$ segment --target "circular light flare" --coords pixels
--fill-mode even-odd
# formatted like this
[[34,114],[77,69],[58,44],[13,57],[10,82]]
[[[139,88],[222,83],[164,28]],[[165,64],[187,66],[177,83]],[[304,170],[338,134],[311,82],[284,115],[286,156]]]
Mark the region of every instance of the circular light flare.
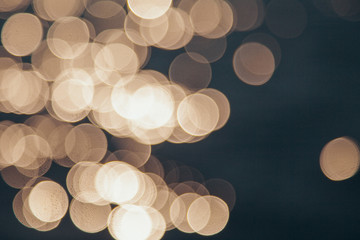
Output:
[[153,227],[152,220],[147,211],[145,207],[138,206],[134,205],[123,205],[119,206],[112,210],[108,220],[108,228],[111,235],[116,239],[122,240],[143,239],[147,239],[151,235],[153,231]]
[[65,144],[65,140],[67,135],[73,127],[73,126],[67,123],[62,123],[62,124],[53,129],[49,134],[48,139],[47,138],[50,147],[52,151],[52,156],[54,160],[55,161],[59,164],[61,165],[61,160],[65,158],[66,158]]
[[[146,62],[149,57],[150,51],[151,50],[147,47],[138,45],[133,43],[126,34],[125,30],[123,29],[108,29],[99,33],[96,37],[94,41],[99,44],[106,45],[112,43],[119,43],[127,46],[132,49],[138,58],[139,64],[139,66],[143,66]],[[104,82],[109,84],[110,85],[115,85],[118,81],[118,77],[111,82],[104,81]],[[127,78],[130,79],[132,78]]]
[[47,83],[42,79],[40,77],[38,73],[33,71],[24,71],[19,69],[13,68],[9,68],[8,70],[3,72],[3,81],[0,82],[0,91],[3,96],[3,102],[6,101],[12,109],[12,112],[16,112],[24,114],[34,114],[39,111],[43,109],[49,96],[49,89]]
[[[224,54],[227,46],[227,41],[225,37],[223,37],[215,39],[210,39],[199,36],[196,36],[192,38],[192,40],[185,46],[185,50],[189,53],[193,52],[201,55],[207,60],[204,62],[202,62],[203,58],[197,58],[196,55],[193,59],[196,61],[200,61],[200,63],[211,63],[216,61],[223,57]],[[194,55],[190,54],[189,56],[191,57]]]
[[[211,80],[212,74],[211,66],[210,65],[206,58],[197,53],[190,52],[192,53],[183,53],[177,56],[172,62],[169,68],[169,77],[172,82],[179,84],[188,88],[194,91],[205,88],[208,86]],[[193,59],[197,59],[196,61]]]
[[80,120],[86,116],[91,109],[91,104],[93,99],[94,93],[94,84],[91,78],[88,73],[83,70],[79,69],[69,69],[60,75],[52,86],[51,93],[51,101],[46,107],[50,115],[57,119],[61,119],[62,121],[75,122]]
[[63,70],[63,59],[59,58],[52,53],[49,48],[45,39],[40,45],[31,55],[31,62],[33,67],[45,80],[49,82],[53,82],[61,73]]
[[18,149],[21,152],[15,152],[15,147],[18,142],[24,137],[28,135],[34,134],[34,130],[26,125],[24,124],[13,124],[5,129],[0,137],[0,150],[3,158],[6,163],[12,165],[16,165],[17,160],[18,162],[25,149],[26,148]]
[[55,56],[64,59],[72,59],[78,56],[86,50],[88,43],[89,45],[90,33],[87,24],[79,18],[75,17],[62,17],[64,18],[57,19],[51,26],[48,31],[47,36],[47,43],[49,48]]
[[90,203],[98,205],[105,205],[109,203],[103,199],[99,194],[96,188],[95,183],[95,178],[98,171],[100,170],[101,166],[100,164],[92,162],[79,162],[71,168],[67,175],[66,182],[67,188],[70,194],[76,199],[84,203]]
[[60,1],[56,0],[34,0],[32,3],[33,8],[37,15],[42,18],[48,21],[53,21],[58,19],[62,17],[73,16],[80,16],[84,10],[85,8],[84,1],[74,0],[64,0]]
[[170,29],[170,23],[169,14],[165,14],[160,17],[155,19],[148,20],[146,19],[142,19],[139,23],[139,28],[140,34],[145,41],[146,41],[148,45],[155,45],[164,39]]
[[130,203],[139,196],[142,190],[142,185],[143,183],[137,169],[126,163],[118,161],[113,161],[105,164],[100,168],[96,175],[95,180],[95,187],[100,196],[105,200],[114,203],[119,204],[123,204]]
[[159,144],[167,140],[171,135],[173,128],[171,127],[166,127],[166,126],[153,129],[146,129],[139,127],[136,123],[134,124],[130,124],[129,128],[132,134],[131,138],[132,137],[137,141],[141,143],[146,144],[154,145]]
[[275,70],[275,61],[274,56],[270,49],[263,45],[259,43],[253,42],[249,42],[243,44],[235,51],[233,59],[233,67],[236,74],[240,80],[247,84],[256,86],[264,84],[269,81],[273,74]]
[[[161,86],[157,85],[147,85],[140,88],[134,93],[132,101],[132,107],[142,110],[145,114],[139,118],[136,119],[136,124],[145,129],[154,129],[159,128],[166,125],[170,120],[173,115],[174,109],[174,101],[169,91],[165,88]],[[143,104],[148,102],[147,108],[142,109]]]
[[116,15],[118,9],[113,6],[118,5],[122,7],[126,4],[126,0],[111,0],[104,3],[104,0],[86,0],[86,8],[87,12],[94,16],[98,18],[110,18]]
[[37,231],[44,232],[50,231],[58,227],[61,221],[62,220],[56,220],[58,221],[51,222],[47,222],[43,225],[39,227],[36,228]]
[[229,210],[225,202],[221,199],[215,196],[208,195],[200,197],[193,201],[188,209],[187,214],[187,219],[189,224],[194,231],[201,235],[208,236],[213,235],[218,233],[224,229],[229,219]]
[[101,0],[102,1],[96,0],[97,1],[90,0],[92,1],[87,1],[88,6],[87,7],[87,11],[84,12],[84,18],[91,22],[95,28],[96,34],[98,34],[108,29],[122,29],[124,26],[124,21],[126,16],[126,12],[123,7],[118,1],[110,0],[112,1],[106,0],[107,1]]
[[24,215],[23,210],[24,203],[23,192],[27,190],[28,194],[30,193],[30,189],[24,188],[26,189],[21,189],[15,196],[12,203],[12,206],[14,214],[18,221],[26,227],[31,228],[31,226],[27,221]]
[[51,181],[42,181],[34,186],[30,193],[28,200],[30,209],[34,216],[35,216],[39,219],[44,222],[53,222],[62,219],[66,213],[69,205],[68,198],[66,192],[61,185],[55,182]]
[[191,40],[194,34],[194,30],[191,23],[190,18],[188,13],[179,8],[171,8],[168,13],[169,15],[169,24],[170,26],[167,33],[161,41],[154,46],[162,48],[169,50],[179,49],[186,46]]
[[147,19],[153,19],[158,18],[165,14],[169,9],[171,7],[172,1],[173,0],[128,0],[127,3],[129,8],[133,13],[142,18]]
[[13,210],[16,217],[19,221],[21,223],[25,226],[29,228],[33,228],[39,231],[46,232],[44,231],[49,231],[57,227],[59,224],[61,220],[59,220],[52,222],[45,222],[40,220],[32,214],[32,213],[29,207],[28,200],[29,194],[31,193],[32,187],[28,186],[26,186],[18,192],[13,201]]
[[137,155],[138,159],[138,161],[134,164],[130,164],[138,168],[142,166],[147,163],[150,157],[151,153],[151,145],[145,144],[140,143],[130,138],[122,138],[112,137],[111,142],[117,149],[122,150],[126,150],[133,153]]
[[30,134],[21,138],[16,144],[13,150],[14,151],[13,156],[15,159],[19,159],[16,162],[16,166],[30,170],[35,170],[39,168],[49,159],[53,156],[49,145],[47,141],[43,138],[35,134]]
[[33,178],[37,178],[41,176],[42,176],[48,172],[52,164],[52,160],[51,159],[47,159],[44,161],[39,162],[41,163],[32,164],[39,167],[35,168],[33,166],[29,166],[32,168],[25,168],[17,167],[18,171],[22,174],[29,177]]
[[216,29],[220,22],[222,17],[221,4],[219,0],[198,0],[192,7],[190,12],[190,16],[191,22],[196,33],[200,35],[205,35],[209,33],[210,33]]
[[43,35],[43,30],[42,25],[39,19],[35,15],[28,13],[17,13],[8,18],[3,27],[1,33],[1,37],[2,43],[6,50],[12,54],[16,56],[26,56],[30,54],[36,50],[40,46]]
[[[120,81],[113,89],[111,99],[114,110],[121,116],[131,121],[134,121],[134,125],[139,125],[143,128],[156,128],[160,126],[170,119],[173,110],[172,105],[171,94],[162,86],[157,83],[155,78],[144,71],[133,76],[131,81],[130,81],[125,85]],[[156,114],[161,115],[162,119],[154,115]],[[152,111],[156,111],[153,114]],[[141,126],[142,123],[145,126]]]
[[152,155],[151,155],[148,161],[142,166],[138,169],[145,173],[150,174],[154,174],[158,176],[162,179],[164,176],[164,169],[159,159]]
[[138,198],[131,202],[135,205],[146,206],[151,207],[154,203],[156,201],[157,195],[157,187],[155,183],[151,177],[146,174],[142,174],[143,173],[140,174],[143,181],[141,189],[142,189],[142,193],[138,194]]
[[208,134],[213,131],[216,127],[219,120],[219,111],[218,106],[214,100],[207,96],[203,94],[199,93],[195,93],[186,97],[180,104],[177,111],[177,116],[179,124],[183,130],[190,134],[194,136],[203,136]]
[[321,169],[325,176],[334,181],[341,181],[350,178],[356,174],[359,169],[360,163],[360,157],[359,148],[357,144],[351,139],[347,137],[341,137],[335,139],[331,141],[325,145],[321,152],[320,159],[320,165]]
[[179,39],[182,39],[186,29],[185,22],[179,10],[175,8],[170,8],[166,15],[164,16],[167,16],[167,23],[168,27],[164,35],[160,41],[155,42],[155,46],[167,49],[173,49],[173,47],[178,41],[179,43]]
[[94,125],[85,123],[72,128],[66,137],[65,142],[65,150],[70,159],[76,163],[83,161],[96,162],[100,162],[105,155],[108,145],[106,137],[103,131]]
[[139,67],[139,60],[136,54],[133,49],[123,44],[119,43],[111,43],[104,46],[97,54],[95,59],[95,63],[97,67],[105,71],[118,71],[124,74],[134,74],[138,71]]
[[185,193],[177,197],[173,202],[170,208],[170,217],[175,227],[181,231],[187,233],[193,233],[194,231],[190,226],[187,219],[187,212],[193,201],[194,201],[201,196],[199,194],[193,193],[189,192],[191,193]]
[[147,240],[158,240],[162,238],[165,233],[166,229],[166,225],[164,217],[161,214],[157,209],[151,207],[147,207],[146,210],[148,214],[151,219],[152,223],[152,230],[150,234],[147,238]]
[[27,227],[36,229],[36,230],[44,232],[49,231],[57,227],[59,224],[61,220],[59,220],[52,222],[46,222],[42,221],[35,216],[31,211],[29,205],[29,201],[28,201],[31,191],[36,183],[44,180],[48,180],[45,178],[37,178],[36,180],[32,180],[28,182],[26,186],[18,192],[13,201],[13,210],[16,217],[21,223]]
[[140,28],[141,26],[140,24],[141,18],[140,18],[133,13],[134,12],[129,11],[125,18],[124,25],[124,29],[127,36],[132,42],[138,45],[143,46],[149,46],[148,42],[144,39],[140,32]]
[[89,233],[95,233],[99,232],[103,230],[107,227],[107,221],[111,211],[111,207],[109,204],[101,206],[89,203],[84,203],[74,199],[71,202],[69,210],[70,217],[75,226],[82,231]]
[[0,8],[0,12],[9,12],[16,11],[20,9],[29,5],[30,4],[30,0],[3,0],[1,5]]
[[27,176],[19,171],[15,166],[7,166],[1,170],[1,176],[4,182],[13,188],[20,189],[24,187],[32,178],[32,177]]
[[248,31],[253,30],[260,26],[263,22],[265,13],[263,1],[261,0],[244,0],[240,1],[234,1],[230,3],[234,6],[234,11],[235,15],[234,19],[234,23],[236,31]]
[[176,194],[180,196],[181,195],[187,193],[194,193],[194,191],[192,187],[186,184],[182,183],[175,183],[171,184],[171,187]]
[[209,180],[205,181],[205,185],[208,190],[210,194],[218,197],[225,201],[228,206],[230,212],[234,208],[236,200],[236,193],[234,188],[231,183],[223,179],[215,178],[212,179],[207,179]]
[[[165,189],[162,190],[164,191],[159,191],[159,196],[163,197],[162,201],[160,201],[160,203],[156,201],[155,204],[158,204],[159,209],[157,209],[162,215],[164,218],[166,225],[166,231],[168,231],[174,229],[175,227],[172,221],[170,214],[170,209],[174,201],[178,196],[174,191],[169,188]],[[155,207],[157,205],[153,206]]]
[[181,184],[184,184],[191,187],[192,191],[193,192],[194,192],[202,196],[206,195],[210,195],[209,190],[202,184],[198,182],[189,180],[190,181],[186,181]]
[[220,20],[216,28],[209,32],[201,34],[198,34],[207,38],[214,39],[223,37],[230,33],[231,30],[233,30],[234,20],[234,14],[232,6],[225,0],[218,0],[218,2],[220,10]]
[[281,50],[280,45],[276,39],[272,36],[268,34],[262,33],[255,33],[248,35],[245,39],[244,37],[243,43],[252,42],[257,42],[265,46],[269,49],[270,49],[273,54],[275,62],[275,65],[276,69],[279,65],[281,60]]
[[214,130],[218,130],[224,126],[227,122],[230,116],[230,105],[229,101],[225,95],[221,92],[215,89],[211,88],[207,88],[199,91],[199,93],[203,94],[208,96],[214,100],[218,107],[219,113],[219,119],[217,124]]

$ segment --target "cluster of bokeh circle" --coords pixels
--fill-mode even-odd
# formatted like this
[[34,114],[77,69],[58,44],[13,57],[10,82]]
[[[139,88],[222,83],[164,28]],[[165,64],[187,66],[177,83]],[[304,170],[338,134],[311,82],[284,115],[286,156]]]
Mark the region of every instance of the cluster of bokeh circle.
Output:
[[[230,117],[230,103],[222,92],[208,87],[212,78],[211,63],[221,60],[227,48],[227,36],[234,32],[249,32],[262,26],[264,22],[271,33],[249,33],[233,54],[233,68],[237,77],[246,84],[257,86],[264,84],[272,77],[281,60],[281,49],[276,37],[290,39],[301,35],[307,25],[307,15],[303,4],[297,0],[273,0],[266,4],[261,0],[61,0],[0,0],[0,18],[6,20],[1,30],[0,63],[0,112],[31,115],[24,123],[0,122],[0,165],[2,178],[9,186],[20,189],[13,202],[14,215],[24,226],[47,232],[57,227],[68,210],[74,225],[84,232],[93,233],[107,229],[115,239],[161,239],[165,232],[175,228],[187,233],[196,233],[207,236],[216,234],[225,228],[235,201],[235,191],[229,182],[219,179],[205,179],[197,169],[167,161],[160,161],[151,154],[151,146],[166,141],[177,144],[198,142],[225,125]],[[359,150],[349,138],[336,139],[325,147],[321,156],[321,168],[330,179],[343,180],[355,174],[359,165]],[[186,50],[173,59],[167,75],[151,69],[145,69],[154,47],[169,51],[180,49]],[[54,162],[69,169],[66,180],[66,188],[44,176]],[[359,12],[344,11],[345,7],[351,8],[352,1],[329,1],[333,12],[348,20],[358,20]],[[349,163],[344,167],[344,158],[334,158],[333,152],[346,154]],[[110,136],[115,151],[108,150]],[[21,58],[31,56],[31,61],[23,62]],[[86,118],[90,123],[75,124]],[[67,192],[72,196],[70,205]],[[345,169],[339,172],[339,165]]]

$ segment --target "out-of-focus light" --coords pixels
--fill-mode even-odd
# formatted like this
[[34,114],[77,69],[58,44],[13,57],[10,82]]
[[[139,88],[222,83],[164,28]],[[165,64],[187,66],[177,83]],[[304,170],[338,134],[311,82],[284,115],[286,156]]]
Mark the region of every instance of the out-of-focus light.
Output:
[[191,52],[197,53],[203,56],[206,60],[205,62],[201,62],[204,60],[191,54],[188,55],[191,57],[196,61],[200,61],[201,63],[205,63],[209,62],[211,63],[216,61],[223,57],[224,54],[227,46],[227,41],[225,37],[214,39],[210,39],[202,37],[196,36],[194,36],[190,42],[185,46],[185,50],[189,53],[193,53]]
[[275,60],[272,52],[265,46],[259,43],[252,42],[242,44],[235,52],[233,59],[233,67],[235,72],[239,79],[246,83],[250,85],[261,85],[265,83],[270,79],[273,74],[275,70]]
[[227,205],[230,211],[234,208],[236,200],[236,193],[234,188],[231,183],[223,179],[215,178],[213,179],[209,179],[205,181],[205,185],[211,195],[216,196],[222,199]]
[[172,222],[176,228],[183,232],[190,233],[194,232],[194,231],[190,226],[188,222],[187,215],[190,206],[196,199],[200,197],[201,196],[195,193],[189,192],[190,193],[185,193],[177,197],[173,202],[170,208],[170,217],[172,221]]
[[234,7],[234,11],[235,15],[234,20],[235,29],[238,31],[248,31],[253,30],[257,28],[263,23],[265,15],[265,9],[264,4],[262,0],[239,0],[237,1],[232,1],[231,3]]
[[192,135],[197,136],[202,136],[208,134],[213,131],[216,127],[219,119],[219,114],[218,105],[209,97],[203,94],[196,93],[185,98],[180,104],[177,113],[179,123],[183,130]]
[[229,210],[225,202],[219,198],[214,196],[203,196],[198,198],[191,203],[187,212],[187,217],[189,224],[196,233],[207,236],[213,235],[221,231],[226,225],[229,219]]
[[36,50],[39,46],[41,42],[43,35],[43,30],[42,25],[39,19],[35,15],[28,13],[19,13],[11,16],[5,23],[2,29],[1,33],[1,37],[2,43],[6,50],[12,54],[16,56],[25,56],[30,54]]
[[25,8],[30,4],[30,0],[3,0],[1,3],[3,4],[0,7],[0,12],[9,12],[14,11]]
[[66,213],[69,205],[68,198],[66,193],[62,186],[52,181],[42,181],[34,186],[29,195],[29,206],[31,211],[36,217],[42,221],[47,222],[53,222],[62,219]]
[[85,7],[84,3],[86,2],[82,0],[64,0],[60,1],[56,0],[33,0],[32,5],[37,15],[45,20],[50,21],[54,21],[62,17],[73,16],[80,16],[83,11],[84,11]]
[[73,17],[62,17],[64,18],[57,19],[51,26],[48,31],[47,36],[47,43],[49,47],[53,54],[60,58],[65,59],[71,59],[76,57],[80,55],[86,48],[89,41],[90,35],[88,27],[86,23],[79,18]]
[[[207,87],[211,81],[212,75],[211,67],[209,63],[206,58],[199,54],[191,52],[192,53],[183,53],[177,56],[172,62],[169,69],[169,77],[172,82],[176,83],[195,91]],[[196,61],[193,59],[197,59]]]
[[70,159],[76,163],[81,161],[100,162],[104,156],[106,152],[107,148],[107,140],[105,134],[98,128],[91,124],[82,124],[75,127],[70,131],[66,137],[65,142],[65,150]]
[[357,144],[351,139],[346,137],[340,137],[342,138],[337,138],[331,141],[325,145],[321,152],[320,159],[320,165],[321,169],[325,176],[334,181],[341,181],[350,178],[357,173],[360,165],[360,157],[359,148]]
[[109,204],[101,206],[89,203],[84,203],[74,199],[71,202],[69,210],[70,217],[75,226],[84,232],[93,233],[99,232],[103,230],[107,227],[107,222],[109,215],[111,211],[111,207]]
[[172,4],[172,0],[129,0],[127,1],[129,9],[135,14],[140,17],[146,19],[153,19],[158,18],[165,14],[168,10]]
[[[33,0],[32,5],[35,15],[17,12],[24,11],[30,3],[29,0],[2,1],[0,8],[0,18],[7,19],[3,27],[1,39],[4,47],[0,47],[0,111],[5,113],[34,114],[44,110],[48,113],[29,117],[22,125],[7,121],[0,122],[0,166],[2,179],[11,187],[20,189],[13,202],[14,215],[24,226],[41,231],[48,231],[57,227],[68,209],[67,193],[60,185],[43,176],[54,163],[69,169],[66,179],[67,190],[73,199],[69,209],[71,219],[76,227],[91,234],[107,228],[115,239],[141,239],[156,240],[162,238],[165,232],[175,228],[190,233],[195,231],[203,235],[211,235],[221,231],[227,221],[225,207],[216,199],[214,204],[209,196],[218,194],[232,209],[235,199],[233,189],[226,184],[206,184],[204,176],[194,168],[173,163],[164,163],[152,155],[152,146],[167,141],[174,143],[193,143],[205,139],[211,132],[219,129],[225,125],[230,115],[230,105],[226,96],[219,91],[208,87],[212,77],[211,63],[220,59],[225,53],[227,43],[225,37],[235,29],[237,9],[225,0],[127,0],[47,0]],[[171,62],[168,76],[158,71],[144,68],[150,60],[152,47],[170,50],[185,48],[186,52],[179,55]],[[202,214],[209,210],[201,227],[192,227],[189,221],[190,206],[201,197],[205,210],[195,210]],[[252,30],[263,21],[259,11],[247,27]],[[249,71],[262,71],[262,67],[250,65],[255,62],[251,59],[244,63]],[[256,41],[273,51],[276,60],[274,48],[268,42]],[[31,64],[22,62],[21,57],[31,55]],[[113,135],[111,143],[107,142],[108,136],[104,132]],[[91,122],[77,124],[81,120]],[[227,192],[218,191],[219,186]],[[192,223],[196,226],[196,216]]]
[[147,239],[151,235],[152,231],[152,220],[144,207],[133,205],[123,205],[113,209],[109,217],[108,226],[109,231],[114,238],[120,240],[143,239]]

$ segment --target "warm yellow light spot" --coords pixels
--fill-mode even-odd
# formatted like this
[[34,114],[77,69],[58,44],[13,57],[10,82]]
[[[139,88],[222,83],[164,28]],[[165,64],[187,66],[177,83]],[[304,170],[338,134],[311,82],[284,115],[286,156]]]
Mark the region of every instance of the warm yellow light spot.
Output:
[[219,120],[215,129],[216,130],[217,130],[223,127],[227,122],[230,116],[230,105],[229,101],[225,95],[219,91],[215,89],[211,88],[208,88],[200,90],[200,94],[201,93],[208,96],[214,100],[218,107],[219,113]]
[[83,11],[84,11],[85,7],[84,2],[85,4],[85,1],[73,0],[64,0],[60,1],[56,0],[34,0],[33,3],[33,7],[37,15],[42,18],[49,21],[53,21],[58,19],[62,17],[71,16],[80,16]]
[[97,173],[95,179],[95,186],[97,191],[101,197],[105,200],[110,202],[119,204],[130,203],[135,199],[140,195],[138,195],[142,188],[142,180],[139,174],[137,169],[128,164],[118,161],[113,161],[107,163],[103,165]]
[[99,206],[89,203],[84,203],[77,200],[73,199],[70,205],[69,211],[71,219],[75,226],[84,232],[93,233],[99,232],[103,230],[107,227],[107,222],[111,209],[110,205]]
[[216,128],[219,118],[219,112],[218,107],[214,100],[207,96],[203,94],[196,93],[188,96],[181,102],[178,108],[177,112],[177,116],[179,123],[183,130],[192,135],[197,136],[202,136],[208,134]]
[[46,222],[51,222],[59,220],[64,217],[69,205],[68,198],[66,193],[62,186],[52,181],[42,181],[34,186],[34,188],[32,189],[28,199],[31,212],[40,220]]
[[326,176],[330,179],[334,181],[339,181],[347,179],[355,175],[359,168],[360,162],[360,158],[358,145],[354,141],[349,138],[345,137],[341,137],[333,140],[326,144],[321,153],[320,158],[320,165],[321,169]]
[[221,4],[219,0],[198,0],[192,7],[190,13],[191,22],[196,33],[200,35],[205,35],[214,31],[219,24],[221,20],[222,16],[221,15]]
[[265,83],[270,79],[273,74],[275,70],[275,61],[274,56],[270,49],[260,43],[250,42],[242,45],[235,51],[233,59],[233,67],[235,72],[239,79],[248,84],[253,85],[261,85]]
[[123,205],[113,209],[109,217],[108,226],[109,231],[114,238],[120,240],[125,240],[140,239],[138,240],[146,239],[150,236],[153,231],[152,228],[152,220],[144,207],[133,205]]
[[47,36],[47,43],[49,47],[53,54],[60,58],[67,59],[71,59],[76,57],[80,55],[86,48],[89,42],[90,35],[89,30],[86,23],[79,18],[73,17],[64,17],[55,21],[51,26],[48,31]]
[[201,196],[195,193],[185,193],[176,198],[173,202],[170,209],[170,217],[175,227],[179,229],[179,230],[183,232],[190,233],[194,232],[194,231],[190,226],[187,219],[187,213],[193,201],[194,201]]
[[172,0],[128,0],[127,2],[130,10],[135,14],[140,17],[146,19],[154,19],[159,17],[163,15],[167,12],[170,7],[172,3]]
[[83,161],[96,162],[100,162],[104,156],[106,152],[107,148],[107,140],[104,132],[100,129],[91,124],[81,124],[71,129],[71,130],[66,137],[65,142],[65,150],[70,159],[76,163]]
[[42,25],[39,19],[35,15],[27,13],[19,13],[11,16],[5,23],[2,29],[1,33],[1,37],[2,43],[6,50],[12,54],[16,56],[25,56],[30,54],[36,50],[40,45],[43,35],[43,30]]
[[193,230],[198,233],[202,235],[208,236],[213,235],[218,233],[224,229],[229,219],[229,210],[225,202],[219,198],[211,195],[198,198],[194,201],[193,201],[188,210],[187,215],[188,221]]

